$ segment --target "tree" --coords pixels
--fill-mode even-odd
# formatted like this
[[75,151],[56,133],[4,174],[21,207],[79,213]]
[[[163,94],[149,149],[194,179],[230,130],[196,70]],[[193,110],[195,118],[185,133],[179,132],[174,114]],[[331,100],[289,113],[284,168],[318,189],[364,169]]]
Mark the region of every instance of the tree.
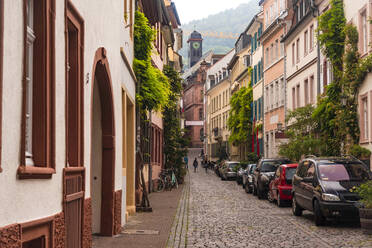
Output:
[[316,133],[317,127],[317,122],[313,119],[312,114],[315,108],[311,105],[307,105],[307,106],[299,108],[289,112],[286,118],[286,122],[287,126],[286,134],[289,138],[288,143],[280,145],[279,150],[279,154],[288,158],[295,161],[299,161],[302,155],[314,154],[320,154],[322,151],[322,144],[321,140],[317,137]]
[[178,104],[179,102],[182,90],[181,79],[178,72],[176,72],[173,68],[169,66],[165,66],[163,71],[169,80],[170,86],[170,93],[168,101],[163,110],[164,130],[164,145],[165,167],[168,169],[174,169],[176,175],[179,182],[183,182],[183,178],[186,173],[185,169],[183,166],[183,159],[187,154],[187,140],[183,136],[182,129],[181,131],[180,109]]
[[149,162],[150,160],[149,148],[151,143],[150,139],[151,137],[149,130],[150,130],[148,115],[151,116],[151,112],[161,110],[167,103],[170,92],[168,79],[163,73],[152,65],[151,60],[151,56],[155,34],[155,32],[151,27],[147,19],[142,12],[137,11],[135,12],[134,35],[134,56],[133,69],[137,79],[136,103],[137,124],[141,133],[137,133],[137,145],[136,168],[139,172],[140,178],[140,183],[143,193],[142,195],[141,208],[146,211],[151,209],[146,188],[143,172],[145,162]]

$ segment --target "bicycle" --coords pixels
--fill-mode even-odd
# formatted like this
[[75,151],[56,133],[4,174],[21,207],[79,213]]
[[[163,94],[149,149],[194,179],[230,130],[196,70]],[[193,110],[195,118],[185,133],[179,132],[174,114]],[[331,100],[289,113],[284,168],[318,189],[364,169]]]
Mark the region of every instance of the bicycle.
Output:
[[156,192],[161,192],[165,190],[163,189],[171,190],[175,187],[178,188],[178,183],[175,175],[173,170],[171,169],[169,170],[162,170],[156,182],[157,187],[156,188]]

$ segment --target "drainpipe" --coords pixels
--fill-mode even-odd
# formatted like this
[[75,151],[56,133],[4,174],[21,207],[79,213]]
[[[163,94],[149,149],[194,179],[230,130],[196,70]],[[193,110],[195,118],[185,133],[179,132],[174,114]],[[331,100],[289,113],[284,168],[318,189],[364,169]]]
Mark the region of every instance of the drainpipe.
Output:
[[264,82],[265,84],[265,79],[264,74],[265,76],[264,70],[265,66],[264,55],[264,48],[262,42],[261,40],[262,57],[261,62],[262,60],[262,70],[263,68],[262,75],[262,113],[262,133],[263,155],[264,158],[266,153],[267,153],[266,148],[266,143],[265,136],[266,138],[265,131],[265,90],[264,92],[265,88]]
[[152,155],[152,151],[151,147],[152,143],[152,129],[151,125],[152,121],[152,111],[150,111],[149,116],[149,123],[148,136],[149,140],[148,144],[149,162],[149,173],[148,188],[148,192],[151,193],[152,191],[152,163],[151,159]]

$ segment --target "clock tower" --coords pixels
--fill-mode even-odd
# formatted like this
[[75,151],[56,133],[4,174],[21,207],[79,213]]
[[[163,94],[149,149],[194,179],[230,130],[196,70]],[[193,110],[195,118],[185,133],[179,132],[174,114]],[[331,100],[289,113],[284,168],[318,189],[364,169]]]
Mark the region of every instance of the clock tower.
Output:
[[190,68],[199,61],[202,56],[202,41],[203,41],[202,37],[200,33],[196,31],[193,31],[190,36],[187,42],[188,42],[189,46],[188,56],[189,60],[189,66]]

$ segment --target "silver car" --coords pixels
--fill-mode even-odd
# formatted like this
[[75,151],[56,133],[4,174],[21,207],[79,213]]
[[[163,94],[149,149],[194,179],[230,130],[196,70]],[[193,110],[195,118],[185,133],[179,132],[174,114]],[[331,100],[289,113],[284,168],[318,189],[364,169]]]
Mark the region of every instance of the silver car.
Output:
[[239,162],[235,161],[225,161],[222,166],[221,171],[221,179],[224,180],[236,179],[237,174],[237,170],[239,166]]

